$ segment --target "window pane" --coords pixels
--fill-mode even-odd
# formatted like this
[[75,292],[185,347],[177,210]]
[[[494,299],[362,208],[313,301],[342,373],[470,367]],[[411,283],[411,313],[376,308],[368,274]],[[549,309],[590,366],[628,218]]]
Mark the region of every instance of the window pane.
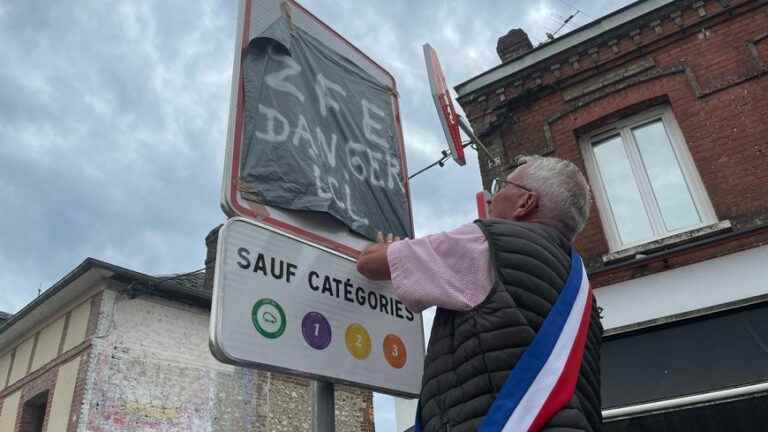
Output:
[[652,231],[649,220],[641,199],[621,137],[617,135],[594,144],[594,152],[603,183],[607,192],[609,203],[623,244],[635,243],[652,237]]
[[654,194],[664,220],[667,230],[673,231],[699,224],[701,220],[696,208],[662,121],[658,120],[632,129],[632,131],[653,189]]

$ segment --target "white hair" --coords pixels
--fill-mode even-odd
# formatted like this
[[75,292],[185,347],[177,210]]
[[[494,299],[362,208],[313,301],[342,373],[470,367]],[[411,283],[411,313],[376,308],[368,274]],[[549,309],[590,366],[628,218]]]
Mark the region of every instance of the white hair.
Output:
[[522,156],[517,159],[519,164],[524,164],[525,175],[517,181],[522,180],[522,184],[535,192],[539,195],[537,217],[543,223],[552,225],[569,240],[573,240],[578,233],[584,228],[588,217],[591,204],[590,187],[580,169],[570,161],[552,157],[532,156]]

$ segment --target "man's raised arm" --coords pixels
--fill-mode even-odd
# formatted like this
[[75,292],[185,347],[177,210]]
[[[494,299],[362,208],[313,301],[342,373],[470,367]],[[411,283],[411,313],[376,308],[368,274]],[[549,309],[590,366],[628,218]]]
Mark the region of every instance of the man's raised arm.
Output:
[[399,240],[398,236],[393,238],[392,234],[388,235],[386,240],[380,232],[377,236],[377,242],[372,244],[365,249],[358,258],[357,269],[359,273],[372,280],[391,280],[391,275],[387,252],[392,241]]

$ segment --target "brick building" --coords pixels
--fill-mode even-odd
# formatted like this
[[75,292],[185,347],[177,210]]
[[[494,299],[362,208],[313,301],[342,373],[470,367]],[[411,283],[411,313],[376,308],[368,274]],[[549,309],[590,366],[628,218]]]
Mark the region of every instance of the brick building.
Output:
[[[132,431],[137,430],[180,431],[310,431],[310,382],[301,379],[225,365],[213,359],[208,347],[208,322],[211,293],[205,287],[203,271],[167,277],[154,277],[89,258],[56,284],[0,326],[0,432]],[[337,431],[373,431],[371,392],[338,386],[336,391]]]
[[768,419],[768,283],[768,22],[767,0],[644,0],[632,4],[536,48],[519,28],[500,38],[497,49],[503,63],[457,86],[458,99],[475,130],[493,155],[480,158],[483,182],[487,190],[493,178],[513,168],[516,156],[523,154],[551,155],[571,160],[586,172],[596,200],[587,226],[576,242],[585,258],[606,329],[603,357],[603,396],[606,430],[762,430]]

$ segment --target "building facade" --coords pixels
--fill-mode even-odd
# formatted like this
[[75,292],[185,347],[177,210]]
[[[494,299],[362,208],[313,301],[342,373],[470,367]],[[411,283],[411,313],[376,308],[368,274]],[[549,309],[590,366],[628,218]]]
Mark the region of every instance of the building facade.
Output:
[[[308,380],[226,365],[214,359],[208,348],[208,324],[211,294],[204,284],[205,275],[203,271],[165,277],[154,277],[88,258],[62,280],[0,326],[0,432],[149,431],[310,431],[311,396]],[[339,431],[373,431],[372,395],[368,391],[336,386],[336,424]]]
[[501,37],[497,48],[502,64],[456,86],[458,100],[492,157],[480,156],[482,180],[487,190],[493,178],[512,170],[518,155],[539,154],[571,160],[584,170],[593,189],[594,203],[589,222],[575,244],[585,258],[606,331],[602,363],[605,430],[751,430],[766,419],[768,380],[768,283],[768,25],[768,2],[759,0],[641,0],[536,48],[518,28]]

